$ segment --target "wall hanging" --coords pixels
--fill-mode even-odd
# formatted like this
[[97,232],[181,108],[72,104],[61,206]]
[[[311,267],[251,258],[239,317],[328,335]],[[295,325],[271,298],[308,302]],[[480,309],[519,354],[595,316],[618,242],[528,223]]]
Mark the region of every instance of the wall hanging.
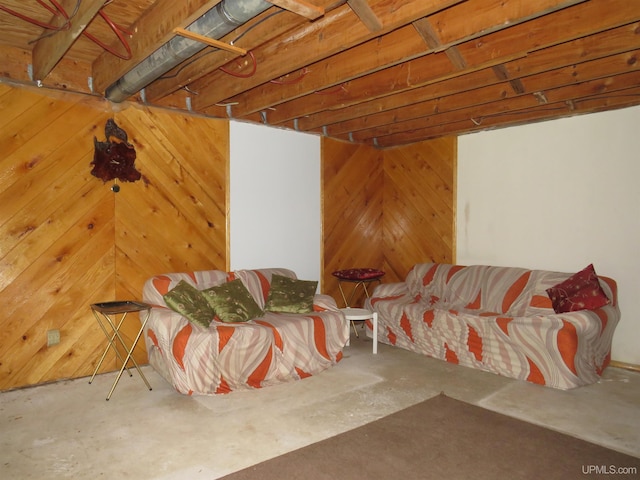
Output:
[[116,180],[111,191],[118,192],[120,188],[116,181],[119,180],[126,182],[135,182],[141,178],[141,173],[136,169],[134,164],[136,157],[136,153],[134,147],[128,141],[127,133],[117,125],[114,119],[108,119],[105,126],[105,141],[101,142],[94,136],[94,158],[91,164],[93,167],[91,173],[94,176],[101,179],[105,182],[112,180]]

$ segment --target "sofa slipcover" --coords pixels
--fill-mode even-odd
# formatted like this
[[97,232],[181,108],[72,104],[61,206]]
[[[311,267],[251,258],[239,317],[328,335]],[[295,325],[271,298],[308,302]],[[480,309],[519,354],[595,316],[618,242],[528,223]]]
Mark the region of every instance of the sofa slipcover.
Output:
[[556,314],[546,289],[566,280],[572,274],[519,268],[476,265],[470,266],[430,263],[416,264],[408,274],[404,282],[383,284],[375,288],[366,306],[378,312],[379,341],[450,362],[559,389],[568,389],[596,382],[610,360],[612,337],[620,316],[617,300],[617,288],[614,280],[599,276],[598,280],[610,303],[598,309]]
[[236,390],[253,389],[304,378],[319,373],[340,361],[348,333],[345,320],[332,297],[320,294],[314,296],[313,313],[265,313],[262,317],[239,323],[225,323],[215,320],[206,328],[188,321],[185,317],[167,307],[163,299],[164,295],[182,280],[202,290],[239,278],[263,310],[270,288],[271,279],[274,274],[296,279],[295,273],[288,269],[274,268],[228,272],[215,270],[157,275],[147,280],[143,289],[143,301],[153,306],[144,333],[149,362],[179,393],[209,395],[226,393]]

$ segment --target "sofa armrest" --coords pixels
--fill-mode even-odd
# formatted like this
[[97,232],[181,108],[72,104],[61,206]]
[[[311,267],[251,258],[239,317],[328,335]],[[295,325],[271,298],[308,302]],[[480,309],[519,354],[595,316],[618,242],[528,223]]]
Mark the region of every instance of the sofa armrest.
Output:
[[330,310],[335,311],[339,310],[339,309],[335,300],[332,296],[324,294],[315,294],[313,304],[314,311],[319,311]]
[[383,283],[376,286],[373,291],[371,295],[372,298],[379,298],[395,296],[402,295],[408,293],[408,289],[405,282],[399,282],[395,283]]

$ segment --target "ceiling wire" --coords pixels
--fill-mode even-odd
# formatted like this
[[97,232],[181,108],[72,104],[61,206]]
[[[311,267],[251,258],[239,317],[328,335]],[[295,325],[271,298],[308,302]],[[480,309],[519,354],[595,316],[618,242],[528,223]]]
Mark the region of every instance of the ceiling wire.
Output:
[[[77,0],[76,4],[72,13],[68,15],[63,7],[59,4],[57,0],[48,0],[52,6],[48,5],[42,0],[36,0],[39,4],[56,16],[62,15],[65,20],[63,24],[59,26],[43,22],[8,8],[0,4],[0,10],[1,10],[22,20],[48,30],[51,30],[28,42],[30,44],[35,43],[41,39],[55,34],[62,30],[66,30],[70,28],[72,19],[76,16],[82,0]],[[122,27],[117,25],[103,12],[102,8],[112,2],[112,0],[105,2],[99,13],[116,35],[125,48],[127,54],[121,54],[99,39],[85,30],[81,33],[108,52],[120,58],[127,60],[132,58],[132,52],[127,40],[124,35],[133,35]]]
[[[59,26],[43,22],[28,16],[2,5],[0,5],[0,10],[4,11],[7,13],[27,22],[46,29],[58,31],[67,29],[70,27],[70,23],[67,18],[67,21],[63,25]],[[57,16],[62,12],[60,11],[56,11],[51,7],[45,4],[40,0],[38,0],[38,4],[39,3],[53,14]],[[59,6],[55,0],[51,1],[61,9],[62,7]],[[78,6],[79,4],[81,0],[78,0]]]

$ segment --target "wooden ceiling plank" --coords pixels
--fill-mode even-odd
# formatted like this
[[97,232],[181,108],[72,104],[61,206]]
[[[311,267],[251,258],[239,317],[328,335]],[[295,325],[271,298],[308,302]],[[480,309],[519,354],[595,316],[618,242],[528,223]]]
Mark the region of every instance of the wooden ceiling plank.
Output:
[[222,0],[191,0],[186,2],[171,0],[158,0],[131,25],[126,27],[134,32],[129,42],[133,57],[129,60],[121,59],[106,52],[101,55],[93,62],[92,71],[94,90],[102,93],[109,86],[160,47],[174,36],[173,29],[177,27],[186,27],[201,15],[217,5]]
[[561,68],[566,65],[574,65],[630,51],[640,48],[640,23],[620,27],[535,52],[521,59],[456,77],[374,101],[362,103],[353,108],[321,112],[299,121],[298,125],[301,130],[313,130],[324,125],[329,135],[344,132],[359,130],[358,124],[376,125],[375,117],[400,107],[469,90],[473,88],[489,85],[516,77],[530,76]]
[[[216,103],[226,100],[247,89],[280,77],[335,54],[345,49],[376,37],[362,23],[353,20],[355,15],[346,4],[329,12],[315,22],[310,22],[294,32],[284,35],[277,40],[253,51],[259,67],[255,75],[240,82],[230,81],[222,72],[215,72],[205,78],[193,83],[192,89],[200,93],[194,98],[193,108],[198,111]],[[389,32],[407,23],[459,2],[459,0],[411,0],[403,2],[392,9],[388,5],[387,0],[379,0],[371,7],[376,11],[386,10],[384,29]]]
[[[443,102],[435,101],[423,103],[424,113],[420,113],[418,105],[412,109],[413,113],[404,112],[405,117],[383,125],[358,132],[349,132],[353,141],[360,142],[373,138],[396,134],[429,126],[443,125],[457,122],[469,118],[479,118],[487,115],[486,112],[507,112],[513,110],[521,110],[544,104],[570,101],[576,95],[583,97],[632,87],[640,78],[638,70],[626,72],[624,66],[618,65],[618,68],[609,67],[608,71],[612,75],[603,75],[608,69],[597,71],[597,65],[593,65],[592,76],[578,83],[570,81],[570,73],[561,72],[556,75],[546,75],[537,82],[533,81],[529,82],[532,88],[527,94],[503,96],[503,92],[508,89],[508,83],[488,88],[486,87],[448,97]],[[434,111],[441,105],[443,113],[434,112],[431,116],[427,114],[429,110]],[[550,81],[549,77],[555,78],[555,82]],[[603,66],[604,61],[600,61],[598,65]],[[409,115],[415,118],[408,119]]]
[[[228,99],[239,104],[234,109],[234,116],[242,118],[248,114],[279,105],[275,113],[269,111],[274,123],[281,123],[296,118],[293,113],[286,118],[281,118],[283,103],[323,89],[349,81],[359,76],[373,73],[430,53],[430,50],[421,48],[423,44],[419,39],[424,38],[413,34],[417,24],[422,27],[422,31],[429,38],[429,21],[437,22],[443,12],[439,12],[433,15],[416,20],[412,24],[316,63],[306,66],[313,75],[308,75],[304,82],[285,86],[277,86],[267,83],[246,91],[239,95]],[[528,4],[524,8],[519,4],[507,3],[511,8],[502,8],[497,11],[501,14],[493,18],[486,18],[489,23],[475,23],[476,30],[469,31],[466,26],[460,30],[459,43],[474,39],[479,31],[495,30],[508,27],[530,19],[534,15],[532,7]],[[465,18],[473,16],[475,9],[481,8],[481,4],[477,1],[471,4],[467,2],[453,6],[444,11],[455,10],[456,14]],[[446,50],[433,32],[434,37],[429,39],[429,46],[434,50]],[[545,12],[558,5],[558,0],[547,0],[539,5]],[[449,52],[458,69],[465,64],[463,57]],[[292,112],[299,108],[299,103],[305,103],[310,100],[306,98],[289,106]],[[482,0],[485,10],[494,4],[494,0]],[[517,16],[518,12],[523,16],[520,20]],[[449,34],[454,36],[456,31]]]
[[[83,32],[104,5],[104,0],[87,0],[79,3],[75,0],[61,0],[60,5],[68,14],[72,13],[77,4],[78,9],[75,15],[71,20],[70,28],[59,30],[54,34],[40,38],[32,50],[33,79],[37,81],[43,81],[58,63],[76,40]],[[49,23],[61,27],[67,20],[61,15],[55,15]],[[43,30],[45,34],[52,32],[49,30]]]
[[[358,139],[379,136],[384,129],[393,130],[404,128],[403,122],[424,116],[430,112],[447,112],[514,96],[504,89],[504,85],[510,85],[515,79],[521,84],[520,92],[544,91],[599,78],[623,74],[640,68],[634,60],[640,54],[640,50],[625,51],[615,55],[596,58],[580,63],[565,65],[566,61],[582,62],[581,49],[575,51],[572,57],[566,57],[564,62],[558,59],[556,68],[542,72],[536,72],[537,62],[533,59],[525,58],[509,68],[525,74],[532,73],[522,78],[512,79],[504,78],[500,84],[484,83],[479,71],[466,79],[467,87],[458,84],[458,79],[446,81],[433,86],[430,97],[412,105],[388,110],[326,127],[327,134],[332,135],[368,129],[371,133],[364,137],[354,136]],[[484,80],[491,79],[490,69],[485,70]],[[637,39],[635,48],[640,48],[640,39]],[[451,81],[456,84],[450,86]]]
[[444,136],[465,134],[477,131],[521,125],[537,121],[544,121],[579,114],[593,113],[618,108],[624,108],[640,104],[640,87],[636,86],[627,90],[621,90],[612,95],[596,96],[587,97],[573,101],[571,106],[568,101],[550,105],[540,105],[524,111],[513,111],[508,114],[489,116],[478,119],[474,123],[470,118],[456,123],[432,127],[376,139],[369,142],[383,148],[397,146]]
[[301,81],[283,85],[270,82],[259,85],[228,100],[237,103],[235,114],[243,118],[252,113],[261,111],[272,106],[324,90],[327,85],[330,91],[337,88],[340,84],[355,78],[364,72],[374,72],[423,55],[425,51],[423,42],[411,26],[404,26],[388,34],[356,46],[346,51],[306,66],[305,70],[310,73]]
[[324,15],[324,8],[311,4],[303,0],[265,0],[285,10],[287,10],[304,17],[310,20],[314,20]]
[[[458,39],[461,35],[467,38],[473,37],[478,38],[514,25],[545,16],[561,10],[570,7],[586,2],[588,0],[550,0],[530,2],[506,2],[502,0],[467,0],[466,5],[467,15],[461,15],[453,9],[442,11],[432,23],[434,33],[441,42],[441,48],[444,49],[456,44]],[[501,28],[493,21],[496,17],[503,19],[504,24]]]
[[[362,141],[369,138],[401,134],[406,131],[417,130],[459,122],[468,119],[473,119],[480,124],[485,117],[508,115],[517,111],[526,116],[526,111],[545,104],[540,102],[536,92],[504,98],[497,96],[478,103],[478,97],[487,89],[480,89],[479,91],[456,95],[452,99],[458,106],[444,112],[415,118],[404,122],[398,122],[387,128],[374,129],[351,135],[355,141]],[[556,86],[552,87],[545,91],[547,101],[546,105],[563,104],[571,99],[574,106],[580,103],[580,98],[584,99],[595,96],[612,95],[617,91],[632,88],[638,85],[640,81],[640,71],[637,70],[620,74],[614,73],[614,76],[603,76],[567,86],[566,80],[561,79]],[[640,103],[640,96],[636,102]]]
[[367,0],[347,0],[348,5],[371,32],[375,32],[379,31],[383,28],[383,24],[370,6]]
[[[583,3],[542,18],[530,21],[483,37],[480,46],[476,39],[457,46],[470,66],[467,71],[434,71],[432,67],[434,56],[420,58],[386,70],[356,79],[349,83],[347,91],[336,98],[327,96],[303,98],[277,106],[276,110],[269,114],[270,123],[276,124],[280,121],[290,119],[291,114],[296,113],[300,115],[300,128],[305,129],[306,116],[317,112],[352,106],[357,104],[381,99],[386,96],[414,89],[420,86],[444,80],[454,75],[460,75],[523,57],[537,51],[584,36],[608,30],[640,18],[640,12],[624,0],[609,0],[606,4],[610,6],[615,2],[615,8],[604,15],[602,3]],[[544,27],[549,24],[554,24],[554,30]],[[500,44],[500,48],[494,48],[494,44]]]
[[[512,2],[495,2],[495,0],[477,0],[473,2],[457,5],[434,15],[430,20],[434,23],[442,23],[440,17],[447,12],[456,11],[456,16],[471,17],[475,14],[475,10],[468,10],[483,7],[483,12],[495,8],[495,16],[482,15],[492,23],[482,23],[474,22],[474,29],[470,29],[466,26],[461,26],[459,32],[449,33],[451,39],[456,34],[468,34],[468,37],[460,37],[458,45],[473,44],[478,31],[495,31],[499,33],[500,28],[514,29],[528,23],[530,18],[535,16],[535,10],[531,4],[527,4],[525,9],[520,3],[516,4]],[[391,67],[377,75],[364,76],[352,82],[352,92],[366,92],[374,98],[395,93],[402,89],[410,89],[424,82],[420,76],[425,76],[432,81],[434,76],[430,68],[432,54],[428,57],[418,58],[397,67]],[[335,108],[331,97],[298,99],[289,104],[269,105],[272,107],[276,106],[276,110],[269,112],[270,121],[275,124],[292,119],[292,115],[299,113],[298,118],[302,118],[315,112]],[[565,4],[556,0],[545,0],[545,2],[536,2],[535,8],[540,8],[540,15],[547,17],[547,11]],[[512,45],[512,52],[518,52],[518,45]],[[383,91],[387,86],[391,86],[395,91]],[[343,103],[348,97],[335,99]],[[523,23],[519,23],[517,13],[522,15],[521,19]],[[353,98],[354,104],[360,102],[360,98]],[[461,70],[454,70],[445,75],[451,75]],[[464,58],[467,64],[466,54],[461,53],[460,57]],[[487,61],[495,61],[491,56]],[[439,50],[445,50],[444,44]],[[510,58],[504,55],[503,60]],[[382,94],[376,95],[377,90]],[[237,116],[242,116],[239,112]]]

